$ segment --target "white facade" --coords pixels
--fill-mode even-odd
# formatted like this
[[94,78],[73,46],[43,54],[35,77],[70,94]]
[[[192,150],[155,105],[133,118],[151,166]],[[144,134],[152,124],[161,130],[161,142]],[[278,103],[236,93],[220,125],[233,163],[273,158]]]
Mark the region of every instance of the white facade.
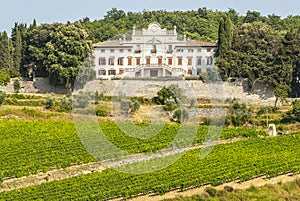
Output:
[[96,65],[95,68],[97,78],[111,78],[115,76],[120,77],[165,77],[185,75],[186,76],[191,75],[196,76],[199,72],[214,68],[214,54],[216,47],[216,43],[213,43],[186,39],[186,37],[182,40],[178,40],[178,37],[176,27],[172,30],[161,29],[161,26],[157,23],[151,23],[148,27],[148,29],[139,30],[133,29],[132,38],[130,41],[121,39],[119,40],[106,41],[101,43],[94,44],[94,53]]

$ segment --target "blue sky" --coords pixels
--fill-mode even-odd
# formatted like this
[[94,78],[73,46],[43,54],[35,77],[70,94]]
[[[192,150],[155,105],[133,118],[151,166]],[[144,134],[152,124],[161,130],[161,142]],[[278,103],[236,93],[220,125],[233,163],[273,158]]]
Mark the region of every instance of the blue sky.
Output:
[[126,11],[156,10],[160,9],[172,11],[173,10],[186,10],[197,9],[201,7],[206,7],[210,9],[224,11],[228,10],[228,8],[234,8],[239,14],[245,14],[249,10],[255,10],[260,12],[265,15],[274,13],[284,17],[290,14],[295,15],[299,15],[300,7],[300,0],[215,0],[136,0],[58,0],[4,0],[1,5],[0,10],[0,31],[10,31],[15,22],[21,22],[29,24],[33,21],[34,17],[39,24],[44,23],[75,21],[88,16],[91,20],[103,18],[107,11],[114,7]]

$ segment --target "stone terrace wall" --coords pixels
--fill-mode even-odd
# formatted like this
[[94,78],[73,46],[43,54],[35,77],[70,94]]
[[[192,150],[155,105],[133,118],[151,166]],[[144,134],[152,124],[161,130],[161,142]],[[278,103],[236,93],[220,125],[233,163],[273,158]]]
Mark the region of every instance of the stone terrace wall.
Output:
[[118,95],[120,91],[128,96],[138,96],[151,97],[155,95],[161,88],[165,86],[169,86],[175,84],[185,91],[186,95],[193,96],[197,98],[210,99],[219,99],[236,98],[243,102],[250,104],[270,105],[274,104],[275,99],[274,94],[272,87],[269,87],[262,83],[256,83],[253,88],[252,92],[250,93],[247,83],[245,81],[241,82],[235,82],[231,83],[227,82],[223,82],[211,84],[202,82],[197,80],[192,80],[188,81],[182,80],[158,81],[152,80],[107,80],[103,81],[95,80],[96,81],[89,82],[82,91],[93,92],[97,91],[106,95]]
[[[64,87],[62,87],[51,85],[50,86],[48,79],[46,78],[39,77],[34,79],[36,80],[34,81],[21,81],[21,85],[22,89],[20,91],[24,93],[47,93],[66,94],[70,93],[72,92]],[[4,91],[10,93],[14,93],[13,80],[12,78],[10,82],[7,86],[2,86],[0,87],[0,91]]]
[[[128,96],[135,96],[152,97],[164,86],[169,86],[174,83],[184,90],[187,96],[206,99],[219,99],[236,98],[243,102],[250,104],[270,105],[274,105],[274,101],[275,101],[273,89],[262,83],[256,82],[251,93],[250,92],[246,81],[229,83],[229,82],[210,84],[204,83],[198,80],[192,80],[188,81],[184,80],[170,80],[166,81],[160,80],[111,80],[95,80],[86,84],[85,88],[81,91],[93,92],[97,91],[106,95],[118,95],[120,91]],[[50,85],[46,78],[36,78],[35,82],[31,81],[21,81],[21,85],[23,88],[22,92],[29,93],[49,93],[66,94],[71,93],[67,88]],[[5,87],[0,87],[0,90],[7,92],[14,92],[13,85],[13,80]]]

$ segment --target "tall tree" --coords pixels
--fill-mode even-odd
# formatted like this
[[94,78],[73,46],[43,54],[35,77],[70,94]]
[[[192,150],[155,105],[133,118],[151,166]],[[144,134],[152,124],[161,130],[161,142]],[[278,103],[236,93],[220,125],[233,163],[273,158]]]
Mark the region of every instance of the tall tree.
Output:
[[5,71],[9,73],[11,68],[12,68],[12,47],[11,42],[6,32],[4,32],[0,34],[0,69],[5,69]]
[[[14,49],[14,53],[13,57],[14,63],[14,68],[18,71],[18,75],[20,74],[24,77],[26,77],[26,70],[24,66],[25,61],[26,57],[26,37],[27,31],[28,29],[26,24],[20,23],[15,23],[14,29],[13,27],[12,30],[11,38]],[[20,59],[19,61],[19,57],[20,55]],[[21,44],[20,42],[21,40]]]
[[29,57],[27,65],[31,65],[36,66],[36,72],[48,77],[51,84],[60,85],[64,85],[69,88],[72,88],[77,75],[85,60],[88,57],[92,50],[92,43],[86,30],[78,23],[73,24],[69,23],[70,24],[53,23],[55,24],[44,24],[28,32],[28,55]]
[[283,42],[285,49],[285,53],[288,58],[288,62],[287,62],[292,68],[293,73],[292,74],[292,86],[291,84],[292,91],[291,95],[294,97],[299,97],[300,95],[300,28],[296,29],[291,29],[285,36]]
[[[221,71],[228,76],[239,78],[248,78],[250,90],[252,88],[254,83],[258,80],[264,81],[276,88],[281,82],[281,86],[289,85],[291,81],[291,67],[288,63],[285,57],[284,50],[281,37],[279,33],[275,31],[269,26],[261,22],[256,22],[252,23],[246,23],[234,30],[232,48],[223,59],[219,61],[218,65]],[[286,87],[280,87],[280,89],[289,89]]]
[[19,75],[20,71],[21,62],[22,58],[22,49],[23,47],[22,42],[22,38],[21,33],[18,27],[18,24],[15,24],[15,26],[13,30],[12,31],[12,42],[14,50],[13,55],[13,67],[11,71],[12,73],[11,75],[14,77]]
[[218,56],[222,57],[231,49],[233,33],[233,25],[230,19],[227,15],[223,15],[223,16],[220,20],[219,24],[218,37],[218,48],[216,54],[216,56]]

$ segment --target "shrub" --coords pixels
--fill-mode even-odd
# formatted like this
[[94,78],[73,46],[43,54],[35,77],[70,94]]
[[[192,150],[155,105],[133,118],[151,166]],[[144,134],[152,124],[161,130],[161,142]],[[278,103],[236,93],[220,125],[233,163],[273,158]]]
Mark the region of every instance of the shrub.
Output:
[[14,80],[13,86],[14,88],[14,92],[17,93],[18,93],[21,87],[21,85],[19,79],[15,79],[17,80]]
[[54,107],[55,103],[55,99],[52,95],[48,95],[46,99],[45,108],[48,109],[52,109]]
[[230,106],[230,110],[232,115],[231,116],[231,123],[235,126],[240,126],[244,124],[250,120],[251,116],[251,114],[250,109],[248,109],[245,103],[240,103],[236,100],[233,100]]
[[228,192],[233,192],[234,188],[233,190],[233,187],[229,186],[224,186],[224,190]]
[[180,109],[180,108],[178,109],[174,112],[173,119],[179,123],[184,122],[184,121],[189,119],[189,115],[188,111],[184,108]]
[[72,103],[71,99],[66,97],[65,95],[60,101],[59,104],[59,111],[64,112],[68,112],[72,110]]
[[108,112],[105,110],[100,108],[96,108],[95,111],[96,115],[99,116],[104,117],[108,116]]
[[6,95],[6,93],[2,91],[0,91],[0,105],[4,102]]
[[208,187],[205,189],[205,193],[206,191],[210,196],[215,197],[217,192],[218,191],[214,188],[212,187]]
[[73,102],[74,100],[74,106],[77,108],[84,108],[88,106],[89,102],[89,95],[87,94],[81,93],[78,95],[74,96]]
[[138,109],[139,111],[140,105],[138,101],[134,101],[131,105],[131,109],[130,113],[135,113]]

